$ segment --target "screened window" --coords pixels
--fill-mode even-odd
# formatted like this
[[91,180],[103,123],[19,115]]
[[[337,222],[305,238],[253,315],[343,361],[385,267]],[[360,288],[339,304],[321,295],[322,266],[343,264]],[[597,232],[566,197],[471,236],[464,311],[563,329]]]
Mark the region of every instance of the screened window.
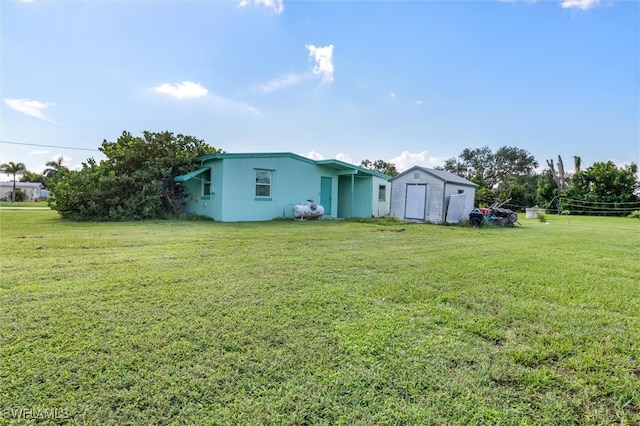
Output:
[[271,197],[272,172],[268,170],[256,170],[256,176],[255,197]]
[[210,169],[202,173],[202,195],[205,196],[209,196],[211,192],[211,171]]
[[386,201],[386,185],[380,185],[379,188],[379,201]]

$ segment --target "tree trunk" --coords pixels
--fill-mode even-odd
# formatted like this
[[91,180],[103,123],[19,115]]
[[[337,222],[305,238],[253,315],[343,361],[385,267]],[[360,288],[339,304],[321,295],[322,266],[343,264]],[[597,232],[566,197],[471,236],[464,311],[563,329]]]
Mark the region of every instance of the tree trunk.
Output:
[[558,170],[556,171],[554,164],[553,159],[546,161],[551,170],[553,178],[559,190],[564,190],[567,186],[565,176],[564,168],[562,159],[560,155],[558,155]]
[[558,188],[563,190],[567,188],[565,177],[565,173],[563,164],[562,159],[560,155],[558,155],[558,173],[561,185],[561,186]]

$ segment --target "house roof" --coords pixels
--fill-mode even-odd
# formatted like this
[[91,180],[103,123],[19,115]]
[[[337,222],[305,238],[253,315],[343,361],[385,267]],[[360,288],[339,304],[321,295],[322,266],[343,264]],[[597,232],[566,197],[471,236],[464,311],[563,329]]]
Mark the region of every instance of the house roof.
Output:
[[[222,153],[206,155],[195,159],[203,164],[205,161],[214,160],[253,158],[290,158],[311,164],[331,167],[338,170],[348,171],[352,174],[368,175],[378,177],[386,180],[390,180],[390,176],[384,174],[379,172],[361,167],[335,159],[319,160],[315,160],[296,154],[289,152],[265,152],[261,153]],[[181,182],[192,178],[203,171],[205,169],[200,169],[193,173],[197,173],[194,175],[188,174],[176,177],[175,180]]]
[[[16,189],[17,188],[44,188],[43,184],[39,182],[15,182]],[[14,182],[0,182],[0,187],[9,187],[13,188]]]
[[391,179],[392,181],[400,177],[413,172],[417,170],[430,174],[443,181],[448,183],[452,183],[456,184],[476,187],[480,186],[470,181],[455,174],[446,171],[427,168],[422,167],[418,166],[415,166],[395,176]]

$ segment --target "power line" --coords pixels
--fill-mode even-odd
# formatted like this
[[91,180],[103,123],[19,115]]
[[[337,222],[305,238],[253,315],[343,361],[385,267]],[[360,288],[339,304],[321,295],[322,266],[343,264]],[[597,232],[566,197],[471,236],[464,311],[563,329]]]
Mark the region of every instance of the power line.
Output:
[[61,146],[42,144],[27,143],[21,142],[16,142],[0,140],[0,143],[7,144],[19,145],[32,146],[43,147],[54,148],[67,149],[78,150],[91,151],[95,151],[99,152],[99,149],[84,148]]

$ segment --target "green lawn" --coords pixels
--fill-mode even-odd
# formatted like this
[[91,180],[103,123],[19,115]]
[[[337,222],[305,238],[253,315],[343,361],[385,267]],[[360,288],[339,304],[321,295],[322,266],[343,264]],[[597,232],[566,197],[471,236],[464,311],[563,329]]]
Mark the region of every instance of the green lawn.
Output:
[[15,208],[20,207],[18,208],[29,207],[37,207],[41,208],[44,207],[48,207],[48,205],[47,201],[26,202],[26,201],[22,202],[0,201],[0,207],[8,207]]
[[55,212],[4,210],[0,212],[1,264],[0,287],[0,422],[24,422],[17,417],[59,417],[49,423],[92,424],[437,424],[441,425],[640,424],[640,221],[635,219],[548,216],[548,223],[524,219],[513,229],[333,221],[280,221],[236,224],[195,221],[127,223],[76,223],[60,220]]

